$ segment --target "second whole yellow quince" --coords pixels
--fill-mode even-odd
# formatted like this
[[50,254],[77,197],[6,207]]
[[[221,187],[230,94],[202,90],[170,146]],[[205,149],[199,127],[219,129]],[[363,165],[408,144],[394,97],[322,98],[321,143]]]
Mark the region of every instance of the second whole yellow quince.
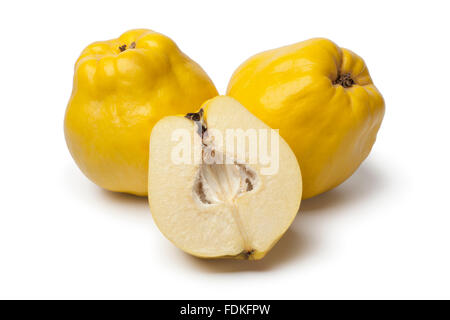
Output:
[[159,33],[144,28],[126,32],[116,39],[92,43],[86,48],[76,62],[72,94],[66,111],[64,128],[67,145],[75,161],[86,176],[98,185],[108,190],[144,196],[147,191],[149,137],[154,124],[165,116],[189,112],[198,108],[205,101],[217,95],[217,90],[208,76],[199,65],[184,54],[171,39]]
[[255,115],[273,128],[280,130],[280,134],[292,148],[300,164],[303,181],[303,198],[310,198],[335,187],[350,177],[368,155],[373,145],[384,115],[385,106],[383,98],[373,83],[363,59],[351,51],[339,47],[331,41],[326,39],[317,38],[257,54],[250,58],[237,69],[229,82],[227,94],[236,99]]

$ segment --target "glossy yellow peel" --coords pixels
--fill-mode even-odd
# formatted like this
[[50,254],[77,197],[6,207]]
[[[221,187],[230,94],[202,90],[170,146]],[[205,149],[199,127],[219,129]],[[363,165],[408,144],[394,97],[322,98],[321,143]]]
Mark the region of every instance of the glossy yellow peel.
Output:
[[317,38],[257,54],[246,61],[235,71],[229,83],[227,94],[236,99],[255,115],[273,128],[280,129],[280,134],[292,148],[300,164],[303,180],[303,198],[310,198],[335,187],[350,177],[368,155],[373,145],[384,115],[385,107],[383,97],[373,83],[363,59],[349,50],[341,48],[329,40]]
[[208,76],[199,65],[184,54],[171,39],[159,33],[144,29],[127,31],[116,39],[94,43],[85,48],[76,63],[72,94],[66,111],[65,122],[65,135],[68,147],[75,161],[86,176],[98,185],[108,190],[141,195],[147,195],[148,157],[149,136],[154,124],[164,116],[185,113],[199,108],[204,101],[217,95],[217,90]]

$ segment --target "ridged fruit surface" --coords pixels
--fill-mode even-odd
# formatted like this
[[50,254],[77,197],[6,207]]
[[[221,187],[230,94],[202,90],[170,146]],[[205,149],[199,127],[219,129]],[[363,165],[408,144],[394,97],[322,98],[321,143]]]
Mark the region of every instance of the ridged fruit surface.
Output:
[[227,94],[236,99],[257,117],[273,128],[280,130],[280,134],[292,148],[300,164],[303,180],[303,198],[310,198],[335,187],[351,176],[371,151],[384,115],[385,104],[382,96],[373,83],[363,59],[351,51],[339,47],[330,40],[317,38],[257,54],[246,61],[235,71],[229,83]]
[[208,76],[199,65],[184,54],[171,39],[159,33],[144,29],[127,31],[116,39],[94,43],[85,48],[76,63],[72,94],[66,111],[65,122],[65,135],[68,147],[76,163],[86,176],[99,186],[108,190],[145,196],[147,192],[149,136],[154,124],[165,116],[189,112],[199,108],[204,101],[217,95],[217,90]]

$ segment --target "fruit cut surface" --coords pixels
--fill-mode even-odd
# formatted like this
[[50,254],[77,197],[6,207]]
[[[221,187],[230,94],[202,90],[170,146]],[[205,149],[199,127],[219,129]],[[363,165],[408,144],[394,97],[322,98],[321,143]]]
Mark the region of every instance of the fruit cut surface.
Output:
[[[279,168],[270,174],[264,171],[269,165],[251,161],[252,146],[249,139],[245,145],[244,152],[238,152],[238,137],[234,140],[236,148],[229,150],[226,144],[219,141],[229,132],[255,132],[272,130],[249,112],[234,99],[227,97],[217,97],[206,102],[203,107],[204,113],[202,121],[193,121],[194,115],[189,118],[172,116],[164,118],[155,125],[150,138],[149,182],[149,198],[150,208],[155,221],[164,235],[177,246],[188,253],[201,257],[230,257],[254,259],[262,258],[285,232],[297,214],[300,203],[302,187],[300,170],[295,156],[286,143],[277,135],[279,150],[275,150]],[[183,151],[188,152],[189,161],[174,161]],[[263,146],[271,149],[271,141],[262,141],[270,146]]]

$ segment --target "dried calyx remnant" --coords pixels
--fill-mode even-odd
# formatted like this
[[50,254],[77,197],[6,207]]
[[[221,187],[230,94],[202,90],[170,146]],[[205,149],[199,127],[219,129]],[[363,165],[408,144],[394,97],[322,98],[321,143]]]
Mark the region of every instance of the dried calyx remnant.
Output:
[[255,252],[255,250],[254,249],[250,249],[252,250],[244,251],[243,254],[246,259],[249,259]]
[[345,88],[347,88],[352,87],[355,83],[353,79],[352,78],[350,73],[346,73],[342,74],[339,73],[337,79],[336,78],[333,82],[333,85],[340,85]]
[[[199,205],[203,207],[220,204],[226,205],[231,211],[242,238],[244,251],[241,253],[247,260],[256,252],[251,246],[247,234],[240,217],[236,203],[236,198],[243,193],[250,192],[256,188],[259,182],[257,173],[248,165],[239,163],[233,159],[228,158],[215,149],[213,138],[208,135],[207,125],[203,118],[204,112],[202,108],[198,113],[188,113],[185,117],[195,122],[197,126],[197,132],[202,138],[202,156],[204,161],[200,167],[193,187],[193,196]],[[219,163],[215,162],[214,159],[221,159]]]
[[193,121],[197,124],[198,128],[198,133],[202,138],[206,131],[206,125],[203,119],[204,111],[203,109],[199,109],[201,110],[197,113],[189,113],[185,115],[186,118]]
[[121,46],[119,46],[119,48],[120,52],[124,52],[125,50],[129,49],[133,49],[136,48],[136,43],[134,42],[132,42],[129,47],[128,49],[127,47],[127,45],[125,44]]

